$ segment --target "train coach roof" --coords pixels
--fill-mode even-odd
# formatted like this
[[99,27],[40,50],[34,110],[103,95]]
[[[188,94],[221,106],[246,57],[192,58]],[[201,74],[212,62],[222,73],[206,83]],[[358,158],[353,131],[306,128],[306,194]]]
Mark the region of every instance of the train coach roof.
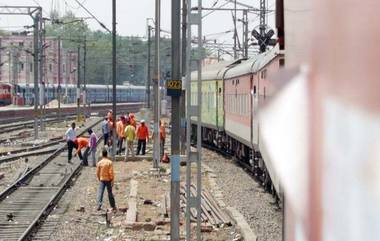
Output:
[[[225,61],[210,65],[205,65],[207,66],[202,67],[202,80],[221,80],[226,69],[230,66],[235,64],[239,62],[241,62],[241,60],[235,60],[231,61]],[[193,71],[191,74],[191,81],[196,81],[197,79],[197,71]]]
[[231,68],[226,72],[225,77],[226,79],[231,78],[237,77],[248,73],[255,73],[262,69],[265,66],[276,57],[279,53],[278,47],[277,46],[264,53],[254,56]]

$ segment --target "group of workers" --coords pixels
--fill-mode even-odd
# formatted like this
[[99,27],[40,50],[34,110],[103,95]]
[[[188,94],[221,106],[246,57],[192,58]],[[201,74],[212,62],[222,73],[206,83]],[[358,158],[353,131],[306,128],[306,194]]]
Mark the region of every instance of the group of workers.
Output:
[[[129,155],[133,157],[140,154],[145,155],[146,151],[146,144],[150,139],[148,126],[142,118],[139,125],[137,127],[137,122],[133,113],[130,113],[125,116],[121,116],[117,122],[115,128],[117,139],[117,145],[116,154],[120,155],[122,153],[124,142],[125,144],[125,159],[126,161]],[[114,122],[113,123],[112,112],[110,111],[107,116],[104,120],[102,124],[102,133],[104,137],[104,146],[110,148],[112,145],[112,130]],[[166,132],[164,124],[160,121],[159,126],[160,146],[160,150],[161,158],[164,154],[164,147],[166,136]],[[137,138],[137,148],[135,153],[134,149],[134,143]]]
[[[78,156],[83,165],[88,165],[87,156],[90,156],[90,166],[96,166],[96,176],[100,183],[97,195],[97,210],[101,210],[103,199],[104,190],[107,189],[108,196],[111,208],[116,211],[116,205],[112,190],[114,179],[114,174],[112,162],[108,157],[108,153],[107,149],[110,149],[112,145],[112,132],[114,123],[112,111],[109,111],[106,117],[102,123],[102,132],[104,140],[104,147],[102,150],[102,159],[96,164],[96,150],[98,138],[92,129],[88,129],[89,138],[83,137],[78,137],[75,130],[76,126],[74,122],[64,135],[67,142],[68,152],[68,162],[71,163],[73,149],[76,149],[74,156]],[[122,154],[123,146],[125,141],[125,162],[130,154],[134,157],[135,154],[138,155],[145,155],[146,151],[146,144],[149,140],[149,130],[143,119],[137,127],[137,122],[133,113],[130,113],[125,116],[121,116],[116,123],[117,147],[116,154]],[[161,158],[164,154],[164,147],[166,136],[166,132],[164,124],[160,120],[159,127],[160,150]],[[137,138],[137,146],[136,153],[134,150],[134,143]],[[82,155],[82,149],[86,149],[84,155]]]
[[[94,133],[92,129],[88,129],[89,138],[83,137],[77,137],[75,127],[76,129],[76,125],[74,122],[70,125],[72,126],[67,130],[65,134],[65,138],[67,143],[68,151],[68,162],[71,163],[73,149],[75,148],[76,150],[74,156],[78,156],[84,165],[88,165],[87,159],[87,155],[91,157],[90,161],[91,159],[90,165],[95,167],[96,163],[96,155],[97,137],[95,133]],[[82,149],[85,149],[84,157],[82,154]]]

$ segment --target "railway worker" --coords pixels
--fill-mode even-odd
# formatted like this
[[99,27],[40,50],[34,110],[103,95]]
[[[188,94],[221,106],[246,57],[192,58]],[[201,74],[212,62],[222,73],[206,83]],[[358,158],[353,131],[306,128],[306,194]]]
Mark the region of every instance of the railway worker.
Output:
[[103,199],[104,189],[107,188],[107,191],[110,205],[114,212],[115,210],[116,212],[116,206],[114,197],[112,192],[112,188],[114,183],[114,174],[112,161],[107,157],[108,154],[106,149],[104,148],[103,147],[102,154],[102,159],[97,164],[96,173],[97,179],[98,179],[100,183],[97,195],[97,211],[101,210]]
[[95,133],[92,129],[89,129],[88,132],[90,136],[89,141],[90,153],[91,161],[90,166],[96,166],[96,159],[97,141],[97,137]]
[[109,110],[107,114],[107,117],[109,122],[113,122],[113,111],[111,110]]
[[104,146],[107,146],[108,144],[108,142],[110,131],[108,120],[107,116],[102,123],[102,132],[104,140]]
[[[159,135],[160,151],[160,156],[161,160],[164,154],[164,148],[166,136],[166,132],[164,122],[160,120],[159,121]],[[154,138],[154,134],[153,132],[152,139]]]
[[117,153],[118,154],[122,153],[123,143],[123,141],[125,137],[124,132],[126,124],[125,121],[125,117],[123,116],[121,116],[119,121],[117,122],[116,127],[116,132],[118,140],[117,147],[118,148]]
[[165,123],[164,122],[160,120],[159,123],[159,127],[160,143],[160,156],[161,160],[164,154],[164,147],[165,143],[166,135]]
[[75,154],[75,157],[77,154],[80,160],[81,160],[83,165],[87,166],[88,165],[87,158],[87,153],[84,153],[84,154],[86,158],[83,158],[82,151],[80,151],[84,148],[90,147],[89,146],[89,142],[87,138],[83,137],[78,137],[75,141],[76,146],[77,144],[77,150]]
[[129,118],[130,124],[136,128],[137,125],[136,124],[135,116],[134,113],[130,113],[129,116]]
[[65,133],[65,139],[67,143],[68,149],[68,162],[71,163],[72,155],[73,148],[75,147],[75,143],[76,137],[75,128],[76,126],[74,121],[72,124],[71,122],[71,126]]
[[141,120],[139,125],[136,131],[136,133],[138,140],[137,152],[136,155],[138,155],[140,154],[140,150],[142,151],[142,155],[145,155],[146,146],[146,142],[149,141],[149,130],[147,126],[145,125],[145,121],[143,120]]
[[125,159],[126,162],[129,154],[129,152],[130,152],[133,158],[134,156],[133,143],[136,137],[136,130],[134,126],[129,122],[127,122],[127,126],[126,126],[124,134],[125,134],[126,142]]

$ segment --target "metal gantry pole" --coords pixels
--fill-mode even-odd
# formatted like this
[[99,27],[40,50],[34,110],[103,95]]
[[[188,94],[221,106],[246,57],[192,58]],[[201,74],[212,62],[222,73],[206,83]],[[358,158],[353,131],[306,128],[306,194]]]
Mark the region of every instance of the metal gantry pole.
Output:
[[[175,241],[179,240],[180,204],[180,130],[180,96],[182,89],[179,85],[179,95],[171,95],[172,105],[171,121],[172,125],[171,136],[171,177],[170,206],[171,208],[170,213],[171,229],[170,227],[171,241]],[[172,7],[171,12],[171,30],[172,34],[171,43],[171,52],[172,59],[171,64],[172,72],[171,81],[175,81],[180,82],[182,77],[180,72],[181,66],[181,2],[178,0],[171,0]]]
[[116,0],[112,0],[112,85],[113,103],[112,107],[113,111],[113,116],[112,137],[112,154],[113,160],[115,160],[116,148],[116,130],[115,125],[116,127],[116,99],[117,101],[116,94],[116,43]]
[[146,93],[146,98],[147,104],[146,106],[149,110],[150,108],[150,98],[151,92],[150,94],[151,78],[151,35],[152,27],[148,24],[147,29],[148,27],[148,32],[147,34],[148,38],[147,43],[148,47],[147,60],[147,74]]
[[154,103],[154,129],[153,152],[153,167],[158,169],[160,157],[160,145],[159,130],[160,108],[160,93],[159,88],[160,76],[160,11],[161,4],[160,0],[156,0],[155,3],[155,48],[154,71],[153,81]]
[[33,63],[34,83],[34,138],[38,140],[38,115],[39,95],[38,81],[39,71],[39,41],[39,21],[41,16],[39,11],[33,19],[34,23],[34,38],[33,42],[34,46],[34,58]]
[[[197,11],[196,13],[191,13],[192,9],[192,0],[188,0],[187,9],[188,9],[187,44],[186,58],[187,68],[186,79],[187,109],[186,113],[187,133],[186,140],[187,138],[187,148],[186,152],[187,154],[186,177],[186,196],[187,200],[186,209],[186,240],[191,240],[191,216],[190,209],[195,207],[197,214],[196,240],[201,241],[201,192],[202,188],[201,179],[201,166],[202,148],[201,143],[202,139],[201,134],[201,120],[202,98],[201,77],[203,52],[202,31],[202,0],[196,0],[198,4]],[[196,151],[191,151],[191,123],[192,117],[195,117],[197,128],[197,140]],[[191,85],[191,64],[194,60],[197,64],[197,84],[195,90],[192,90]],[[197,39],[196,54],[191,56],[192,45],[192,25],[197,26],[197,30],[196,37]],[[190,191],[193,184],[191,172],[192,172],[192,165],[194,161],[196,165],[196,189],[197,191],[195,197]],[[192,100],[192,92],[197,94],[196,100]]]

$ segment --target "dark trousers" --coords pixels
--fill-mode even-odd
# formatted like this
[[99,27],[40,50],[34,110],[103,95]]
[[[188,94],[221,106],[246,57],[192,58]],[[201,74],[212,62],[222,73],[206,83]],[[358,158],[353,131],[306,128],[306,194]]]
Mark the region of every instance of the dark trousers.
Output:
[[97,204],[98,208],[101,208],[103,201],[103,196],[105,188],[107,188],[108,197],[111,208],[116,208],[115,200],[112,191],[112,185],[111,181],[100,181],[100,183],[97,195]]
[[104,146],[107,146],[108,145],[109,133],[105,133],[107,134],[104,134],[103,139],[104,137]]
[[75,148],[75,143],[73,141],[69,140],[67,141],[68,151],[68,160],[69,162],[72,158],[72,153],[74,146]]
[[142,155],[145,155],[146,145],[146,140],[138,140],[137,151],[136,155],[139,155],[140,154],[140,150],[142,151]]
[[123,143],[124,138],[118,137],[118,143],[117,144],[118,150],[117,154],[118,154],[122,153]]
[[88,156],[90,149],[91,148],[86,148],[83,155],[82,156],[82,151],[79,151],[78,154],[79,159],[82,161],[82,165],[83,165],[87,166],[88,164]]

